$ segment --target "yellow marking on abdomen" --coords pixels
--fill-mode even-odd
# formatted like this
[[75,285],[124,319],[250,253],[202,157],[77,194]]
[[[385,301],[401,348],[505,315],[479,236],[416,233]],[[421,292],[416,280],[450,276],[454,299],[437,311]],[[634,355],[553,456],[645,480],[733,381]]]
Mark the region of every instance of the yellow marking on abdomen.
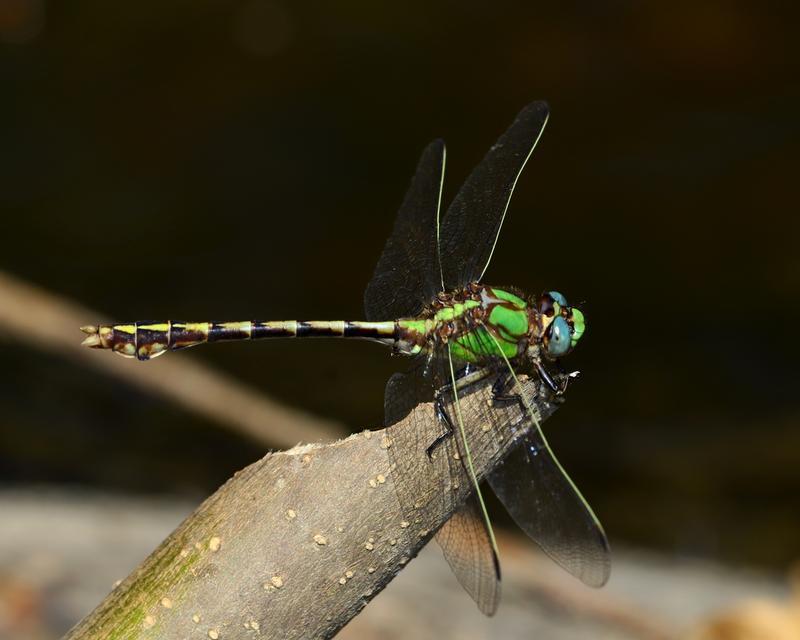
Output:
[[245,333],[249,336],[252,336],[252,321],[242,321],[240,322],[226,322],[219,325],[226,331],[236,331]]
[[136,325],[130,324],[122,324],[118,325],[114,325],[110,328],[114,331],[117,331],[130,334],[134,334],[136,331]]
[[138,329],[160,332],[169,332],[171,326],[169,322],[165,323],[145,324],[136,325]]

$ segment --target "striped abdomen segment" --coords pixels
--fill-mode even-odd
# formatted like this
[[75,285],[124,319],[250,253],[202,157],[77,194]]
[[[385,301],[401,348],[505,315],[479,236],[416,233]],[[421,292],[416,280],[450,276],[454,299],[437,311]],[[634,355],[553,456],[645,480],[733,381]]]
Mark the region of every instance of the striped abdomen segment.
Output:
[[336,337],[374,339],[390,343],[396,340],[398,328],[395,321],[379,322],[345,321],[287,321],[199,322],[168,321],[164,322],[140,322],[81,327],[88,336],[82,343],[91,348],[110,349],[123,356],[147,360],[170,350],[176,350],[207,342],[277,338],[310,337]]

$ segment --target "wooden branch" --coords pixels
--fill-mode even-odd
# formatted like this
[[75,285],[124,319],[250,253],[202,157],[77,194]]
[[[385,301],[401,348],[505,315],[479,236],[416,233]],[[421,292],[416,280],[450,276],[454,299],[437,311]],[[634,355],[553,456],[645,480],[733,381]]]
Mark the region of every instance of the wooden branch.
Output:
[[[286,452],[273,453],[239,472],[205,502],[88,616],[66,635],[69,640],[208,638],[328,638],[334,635],[378,593],[432,537],[471,490],[468,483],[452,483],[440,462],[459,460],[451,438],[430,457],[425,451],[440,432],[431,404],[424,404],[395,426],[375,432],[365,431],[333,444],[300,446]],[[485,380],[466,391],[461,402],[476,471],[481,478],[496,467],[513,446],[512,432],[519,429],[523,419],[518,403],[488,409],[500,413],[502,427],[489,428],[484,417],[491,402],[491,389]],[[542,421],[557,408],[542,398],[537,404]],[[398,494],[419,496],[410,514]],[[530,380],[524,382],[529,393],[536,394],[539,387]],[[443,473],[424,473],[433,465]],[[453,500],[437,500],[446,491]]]
[[317,417],[269,399],[264,394],[202,364],[184,353],[178,358],[165,357],[149,363],[137,363],[80,346],[82,335],[78,329],[81,325],[102,320],[103,315],[0,271],[0,326],[3,335],[38,348],[54,351],[113,376],[121,382],[133,385],[177,403],[186,409],[218,423],[270,447],[290,447],[300,442],[329,441],[346,433],[343,426],[333,421]]

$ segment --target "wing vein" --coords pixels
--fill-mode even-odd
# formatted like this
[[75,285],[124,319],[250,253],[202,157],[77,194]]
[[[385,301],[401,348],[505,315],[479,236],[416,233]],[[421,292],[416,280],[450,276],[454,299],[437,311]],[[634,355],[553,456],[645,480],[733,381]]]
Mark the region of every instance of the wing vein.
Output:
[[539,142],[549,119],[549,114],[547,114],[540,130],[524,161],[522,163],[515,177],[509,192],[495,237],[488,257],[477,279],[481,282],[491,262],[510,203],[517,183],[528,161]]

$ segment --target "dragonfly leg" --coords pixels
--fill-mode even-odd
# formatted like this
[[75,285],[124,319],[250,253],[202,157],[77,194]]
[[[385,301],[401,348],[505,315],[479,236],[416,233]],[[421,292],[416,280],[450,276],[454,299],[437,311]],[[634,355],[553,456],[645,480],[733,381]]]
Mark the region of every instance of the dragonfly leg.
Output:
[[[445,394],[452,393],[452,384],[447,384],[438,389],[435,393],[434,400],[434,406],[437,418],[444,424],[446,428],[445,432],[440,435],[427,447],[426,452],[430,458],[437,447],[454,434],[454,425],[447,411],[444,398]],[[491,371],[487,368],[476,368],[468,365],[460,370],[457,375],[456,386],[457,391],[461,391],[468,388],[484,379]]]
[[563,394],[566,390],[569,383],[571,379],[577,379],[580,375],[580,371],[573,371],[567,372],[558,360],[557,362],[558,369],[561,376],[561,381],[559,394]]
[[[545,380],[546,384],[551,388],[558,397],[564,394],[569,384],[570,380],[579,378],[580,372],[578,371],[567,372],[561,364],[560,361],[556,361],[556,365],[558,369],[558,383],[553,382],[553,379]],[[543,373],[549,376],[541,363],[537,363],[537,368],[541,377]]]
[[507,372],[498,376],[492,387],[492,399],[493,403],[500,403],[509,404],[514,403],[518,405],[523,415],[527,409],[525,401],[520,393],[515,392],[513,388],[514,381],[510,373]]
[[444,442],[453,435],[454,431],[453,424],[445,408],[442,396],[442,391],[451,389],[451,385],[436,391],[434,404],[436,415],[440,422],[445,425],[446,430],[435,439],[426,449],[426,453],[430,459],[435,450]]
[[559,388],[554,381],[550,375],[539,360],[535,360],[535,366],[540,379],[544,382],[553,393],[559,393]]
[[559,382],[557,383],[545,368],[540,361],[535,361],[535,367],[540,378],[554,394],[558,396],[562,395],[566,390],[570,379],[578,377],[579,372],[575,371],[576,372],[567,373],[562,369],[560,364],[558,365],[561,373]]
[[497,403],[518,402],[520,398],[518,394],[511,392],[509,388],[512,381],[512,379],[509,373],[499,374],[492,386],[492,400]]

